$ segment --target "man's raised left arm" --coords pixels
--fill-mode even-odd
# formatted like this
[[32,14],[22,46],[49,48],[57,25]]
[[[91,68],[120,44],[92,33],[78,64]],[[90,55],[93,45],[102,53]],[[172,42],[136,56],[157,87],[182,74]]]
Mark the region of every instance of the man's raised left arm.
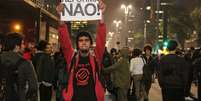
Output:
[[106,7],[102,0],[100,0],[99,3],[99,8],[101,9],[102,13],[102,18],[99,22],[98,27],[96,39],[96,43],[95,52],[97,59],[101,64],[102,62],[103,56],[105,48],[106,38],[106,24],[105,26],[103,15]]

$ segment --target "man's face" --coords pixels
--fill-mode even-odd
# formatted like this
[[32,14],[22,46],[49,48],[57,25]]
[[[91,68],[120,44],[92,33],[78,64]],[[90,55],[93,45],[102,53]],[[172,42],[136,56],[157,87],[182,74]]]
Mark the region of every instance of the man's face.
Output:
[[21,43],[20,50],[19,50],[22,54],[24,52],[25,46],[24,40],[23,39]]
[[148,48],[147,50],[146,48],[145,53],[147,56],[151,56],[151,52]]
[[78,48],[81,50],[89,50],[91,45],[89,37],[83,36],[81,37],[79,37],[78,42]]
[[46,47],[46,50],[45,51],[50,54],[52,53],[52,47],[49,43]]

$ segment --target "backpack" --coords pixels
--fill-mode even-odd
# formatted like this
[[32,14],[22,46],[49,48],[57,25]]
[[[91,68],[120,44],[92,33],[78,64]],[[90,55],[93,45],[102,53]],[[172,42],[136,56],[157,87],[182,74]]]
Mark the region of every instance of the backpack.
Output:
[[18,76],[18,67],[25,61],[22,57],[22,59],[20,59],[16,62],[17,63],[11,66],[6,66],[2,64],[1,59],[0,62],[0,101],[12,101],[10,100],[14,101],[11,99],[16,99],[16,100],[18,99],[17,94],[18,94],[17,92],[17,88],[18,82],[17,84]]
[[141,57],[143,61],[144,64],[143,69],[143,82],[151,81],[152,79],[152,73],[151,68],[148,63],[146,63],[145,59],[142,57]]

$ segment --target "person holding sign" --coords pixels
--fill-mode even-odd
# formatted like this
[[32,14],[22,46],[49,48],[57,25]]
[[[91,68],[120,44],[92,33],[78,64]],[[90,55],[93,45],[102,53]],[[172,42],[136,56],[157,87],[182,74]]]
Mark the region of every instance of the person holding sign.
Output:
[[102,13],[99,12],[101,12],[98,5],[98,0],[63,0],[60,2],[62,2],[64,10],[63,10],[61,15],[60,17],[62,21],[65,20],[63,21],[82,20],[97,20],[101,19]]
[[[64,53],[64,56],[68,65],[67,64],[66,71],[67,71],[69,75],[68,79],[68,83],[67,87],[63,90],[63,97],[65,101],[104,101],[104,85],[102,82],[100,71],[102,70],[102,65],[101,65],[104,52],[105,43],[106,39],[106,27],[104,23],[103,16],[99,21],[96,42],[96,46],[93,53],[91,52],[90,51],[90,46],[91,48],[93,42],[92,38],[88,32],[83,31],[78,33],[76,40],[77,50],[79,51],[75,52],[72,46],[71,42],[67,25],[62,21],[60,23],[59,29],[58,29],[60,34],[59,35],[60,43]],[[106,5],[102,2],[104,1],[99,1],[98,6],[102,13],[103,14],[105,10]],[[64,10],[65,5],[64,4],[60,4],[57,8],[57,12],[62,13],[65,9]]]

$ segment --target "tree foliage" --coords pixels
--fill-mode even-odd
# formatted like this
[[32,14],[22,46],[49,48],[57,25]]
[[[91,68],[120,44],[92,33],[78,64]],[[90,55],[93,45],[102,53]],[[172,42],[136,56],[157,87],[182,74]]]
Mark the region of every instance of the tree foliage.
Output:
[[[191,2],[187,0],[177,0],[177,2],[169,7],[168,8],[169,13],[168,11],[169,23],[168,21],[169,33],[177,34],[176,35],[178,40],[183,47],[185,40],[189,34],[187,33],[191,33],[196,30],[198,33],[198,35],[200,40],[201,35],[200,36],[199,34],[201,34],[201,8],[200,5],[201,1],[199,0],[192,0]],[[201,41],[197,42],[200,43],[201,43]]]
[[197,33],[198,33],[198,43],[201,43],[201,7],[196,7],[191,13],[191,17],[193,21],[193,24]]

